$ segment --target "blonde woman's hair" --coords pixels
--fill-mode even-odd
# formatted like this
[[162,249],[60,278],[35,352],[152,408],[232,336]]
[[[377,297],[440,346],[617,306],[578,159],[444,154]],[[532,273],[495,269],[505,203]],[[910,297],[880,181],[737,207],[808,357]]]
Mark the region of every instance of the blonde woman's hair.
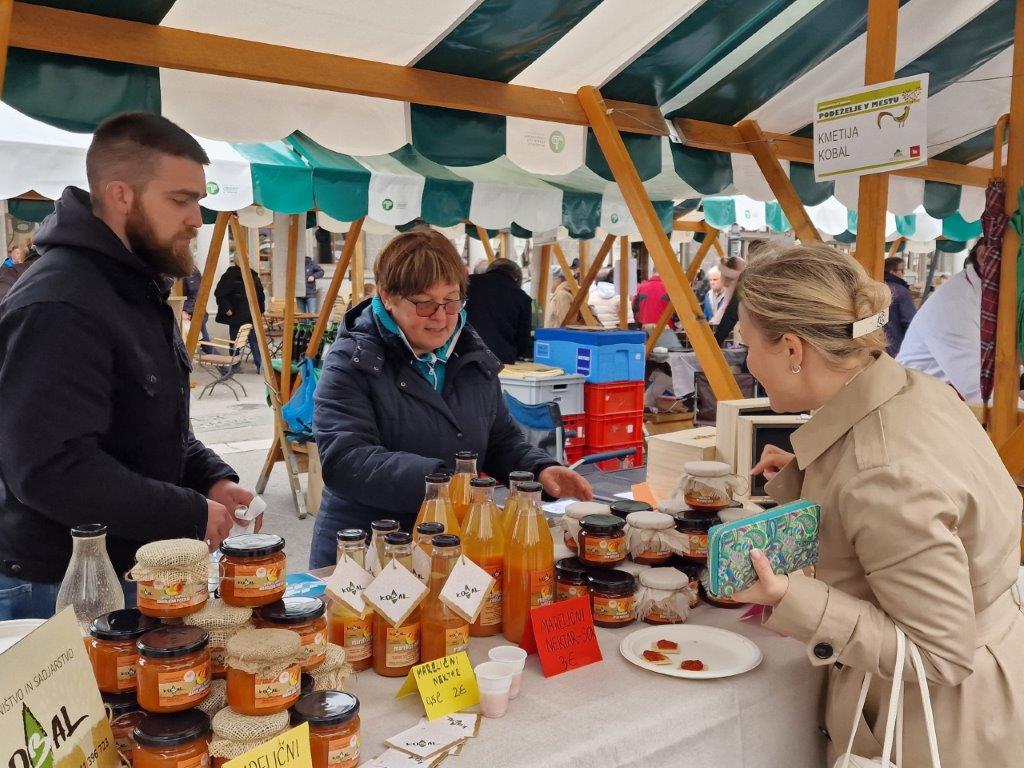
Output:
[[823,244],[806,244],[773,251],[763,251],[741,274],[738,284],[741,302],[748,316],[770,343],[776,343],[785,333],[791,333],[813,346],[824,355],[830,366],[839,369],[848,367],[854,358],[866,350],[876,357],[887,349],[884,327],[856,339],[852,338],[852,323],[880,312],[889,306],[892,294],[887,286],[868,277],[862,266],[850,256]]

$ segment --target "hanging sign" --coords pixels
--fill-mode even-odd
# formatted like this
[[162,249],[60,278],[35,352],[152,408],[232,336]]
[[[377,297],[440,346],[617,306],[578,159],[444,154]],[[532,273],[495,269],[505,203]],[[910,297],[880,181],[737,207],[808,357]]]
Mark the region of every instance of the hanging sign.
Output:
[[479,704],[479,694],[477,682],[468,654],[463,651],[455,654],[414,666],[409,672],[405,681],[397,693],[395,698],[401,698],[415,691],[419,692],[429,720],[433,720]]
[[[311,749],[308,722],[290,729],[244,754],[225,763],[223,768],[312,768]],[[358,737],[354,737],[355,744],[347,744],[339,748],[331,741],[331,751],[342,755],[343,760],[339,761],[352,760],[352,764],[358,761]]]
[[927,100],[929,76],[925,74],[872,85],[819,101],[814,105],[813,148],[816,181],[826,181],[845,176],[859,176],[922,165],[928,160],[927,133]]

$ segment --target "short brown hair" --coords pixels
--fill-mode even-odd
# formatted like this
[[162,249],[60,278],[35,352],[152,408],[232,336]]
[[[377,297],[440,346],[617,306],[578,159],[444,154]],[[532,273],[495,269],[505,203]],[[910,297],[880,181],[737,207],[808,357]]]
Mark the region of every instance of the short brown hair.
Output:
[[905,265],[903,258],[899,256],[893,256],[891,257],[887,257],[884,262],[884,274],[891,274],[904,267]]
[[378,257],[374,269],[374,274],[379,292],[402,297],[409,297],[425,292],[435,285],[449,283],[458,285],[460,294],[465,296],[468,278],[465,265],[451,242],[439,232],[429,229],[419,229],[405,233],[399,234],[388,243]]

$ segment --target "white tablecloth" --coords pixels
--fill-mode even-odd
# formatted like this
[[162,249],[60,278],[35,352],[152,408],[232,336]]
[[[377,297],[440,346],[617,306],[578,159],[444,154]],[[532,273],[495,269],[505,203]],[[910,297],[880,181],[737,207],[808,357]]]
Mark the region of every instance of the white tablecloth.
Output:
[[[686,352],[668,352],[668,361],[672,371],[673,389],[675,397],[680,398],[687,396],[695,391],[694,374],[702,369],[695,352],[690,351]],[[730,365],[740,365],[746,360],[746,348],[734,348],[722,350],[726,361]]]

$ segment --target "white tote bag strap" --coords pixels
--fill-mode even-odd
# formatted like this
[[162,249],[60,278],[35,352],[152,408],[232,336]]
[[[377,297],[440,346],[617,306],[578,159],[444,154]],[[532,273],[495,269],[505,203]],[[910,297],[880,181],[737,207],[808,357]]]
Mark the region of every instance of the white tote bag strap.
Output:
[[849,768],[849,764],[860,718],[864,708],[872,679],[872,675],[866,672],[855,711],[853,723],[847,748],[840,764],[837,762],[836,768]]
[[882,765],[888,767],[891,761],[896,725],[899,709],[899,703],[902,690],[902,678],[906,657],[906,637],[902,630],[896,626],[897,647],[892,686],[889,699],[882,757]]
[[920,689],[926,729],[931,759],[932,768],[940,768],[940,761],[938,749],[936,732],[927,679],[925,674],[923,662],[916,646],[912,641],[908,641],[911,660],[917,677],[918,684]]

